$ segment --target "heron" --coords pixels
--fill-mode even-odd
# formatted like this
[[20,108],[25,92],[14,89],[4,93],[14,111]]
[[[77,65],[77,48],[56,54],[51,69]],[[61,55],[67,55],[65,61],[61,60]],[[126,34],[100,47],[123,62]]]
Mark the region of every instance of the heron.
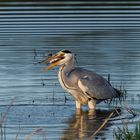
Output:
[[112,86],[105,78],[95,72],[82,68],[78,67],[74,67],[75,59],[75,54],[68,50],[62,50],[52,55],[48,55],[50,56],[41,62],[49,64],[46,68],[45,66],[45,71],[51,70],[53,67],[58,66],[59,66],[58,75],[58,79],[63,89],[72,95],[75,101],[76,107],[76,109],[81,109],[82,104],[83,105],[87,105],[89,109],[95,110],[96,108],[96,104],[106,100],[115,98],[120,97],[121,92],[117,89]]

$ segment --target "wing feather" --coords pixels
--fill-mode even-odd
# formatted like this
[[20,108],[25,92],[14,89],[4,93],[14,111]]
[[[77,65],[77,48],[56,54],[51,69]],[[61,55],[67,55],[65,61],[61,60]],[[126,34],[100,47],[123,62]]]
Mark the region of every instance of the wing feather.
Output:
[[91,73],[90,75],[84,76],[83,77],[79,79],[78,84],[79,87],[83,92],[84,93],[91,98],[102,99],[110,99],[116,96],[116,93],[113,88],[108,82],[108,81],[99,75],[95,74],[92,77]]

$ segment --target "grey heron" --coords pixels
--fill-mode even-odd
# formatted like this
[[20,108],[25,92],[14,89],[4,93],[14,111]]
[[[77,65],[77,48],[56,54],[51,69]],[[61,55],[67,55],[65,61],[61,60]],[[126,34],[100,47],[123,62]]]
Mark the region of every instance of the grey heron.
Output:
[[94,109],[96,108],[96,104],[100,103],[102,101],[110,99],[119,97],[120,93],[120,91],[112,87],[111,85],[106,79],[92,71],[77,67],[74,68],[75,56],[71,51],[67,50],[62,50],[57,53],[50,56],[46,59],[41,62],[48,63],[49,63],[48,67],[44,69],[48,70],[52,69],[55,66],[59,66],[58,77],[60,83],[63,89],[65,90],[73,96],[76,103],[76,108],[79,109],[81,108],[81,105],[88,105],[89,109],[95,110]]

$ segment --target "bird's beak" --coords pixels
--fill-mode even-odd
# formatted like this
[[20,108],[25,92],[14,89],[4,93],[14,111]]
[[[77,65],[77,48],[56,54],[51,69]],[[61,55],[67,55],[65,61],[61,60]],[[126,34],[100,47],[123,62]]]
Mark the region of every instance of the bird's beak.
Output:
[[42,63],[50,64],[47,66],[49,67],[44,68],[44,71],[47,71],[58,65],[59,65],[61,60],[64,59],[64,53],[62,52],[60,52],[55,54],[51,56],[50,56],[45,60],[42,61]]

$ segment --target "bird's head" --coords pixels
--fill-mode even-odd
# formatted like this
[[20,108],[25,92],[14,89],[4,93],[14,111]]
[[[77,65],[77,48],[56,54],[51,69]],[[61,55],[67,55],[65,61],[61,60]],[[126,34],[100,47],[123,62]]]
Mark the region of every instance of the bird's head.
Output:
[[74,58],[74,55],[72,54],[73,53],[68,50],[63,50],[61,51],[60,51],[57,53],[50,56],[46,59],[41,62],[46,63],[48,64],[49,62],[49,64],[47,68],[45,68],[45,70],[49,70],[56,66],[61,65],[63,65],[70,61]]

